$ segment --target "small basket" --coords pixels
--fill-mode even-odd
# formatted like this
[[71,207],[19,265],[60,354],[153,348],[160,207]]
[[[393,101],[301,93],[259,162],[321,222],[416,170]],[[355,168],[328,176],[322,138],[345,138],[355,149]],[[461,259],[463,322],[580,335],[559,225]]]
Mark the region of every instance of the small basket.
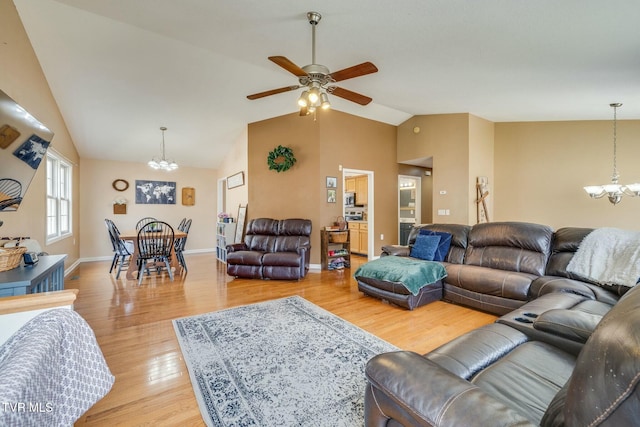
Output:
[[0,272],[8,271],[19,266],[22,259],[22,255],[26,252],[27,248],[20,246],[21,247],[9,248],[1,248],[4,250],[0,254]]
[[334,243],[343,243],[347,242],[348,238],[348,231],[340,231],[338,232],[333,232],[329,233],[329,242]]

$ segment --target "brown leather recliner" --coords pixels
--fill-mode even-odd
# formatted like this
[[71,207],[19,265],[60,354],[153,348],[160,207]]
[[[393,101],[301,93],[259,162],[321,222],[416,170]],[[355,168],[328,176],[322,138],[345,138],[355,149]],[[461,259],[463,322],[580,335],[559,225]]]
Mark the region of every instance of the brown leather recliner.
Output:
[[309,268],[310,248],[311,221],[307,219],[288,219],[280,220],[265,218],[259,218],[248,221],[244,242],[227,246],[227,274],[235,277],[267,279],[299,280],[305,276]]

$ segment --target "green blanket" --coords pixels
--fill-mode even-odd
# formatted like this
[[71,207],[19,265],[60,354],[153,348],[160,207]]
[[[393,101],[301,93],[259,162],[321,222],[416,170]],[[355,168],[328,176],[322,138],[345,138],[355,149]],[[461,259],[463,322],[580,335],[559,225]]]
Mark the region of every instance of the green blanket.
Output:
[[396,256],[385,256],[380,258],[366,263],[360,266],[355,272],[354,277],[364,277],[400,283],[404,285],[413,295],[417,295],[420,289],[425,286],[436,282],[447,276],[446,270],[442,264],[438,262],[421,260],[411,258]]

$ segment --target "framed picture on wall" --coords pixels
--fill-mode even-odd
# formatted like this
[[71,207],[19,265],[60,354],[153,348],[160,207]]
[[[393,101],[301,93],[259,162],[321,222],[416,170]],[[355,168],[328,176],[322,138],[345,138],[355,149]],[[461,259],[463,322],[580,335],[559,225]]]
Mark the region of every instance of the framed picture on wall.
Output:
[[244,185],[244,174],[242,171],[228,177],[227,178],[227,189],[230,189]]
[[337,186],[337,178],[335,177],[326,176],[326,187],[329,188],[336,188]]
[[336,190],[334,189],[328,189],[327,192],[327,202],[330,203],[336,203]]
[[167,181],[136,180],[135,189],[135,204],[176,204],[176,182]]

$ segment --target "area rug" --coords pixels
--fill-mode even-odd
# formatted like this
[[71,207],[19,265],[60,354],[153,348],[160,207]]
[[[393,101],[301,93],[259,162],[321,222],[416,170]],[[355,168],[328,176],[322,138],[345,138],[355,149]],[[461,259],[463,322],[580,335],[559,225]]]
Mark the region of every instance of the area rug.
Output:
[[173,320],[175,329],[204,421],[209,426],[361,426],[364,422],[364,394],[366,382],[364,371],[367,361],[376,354],[398,349],[390,344],[298,296],[287,298]]

